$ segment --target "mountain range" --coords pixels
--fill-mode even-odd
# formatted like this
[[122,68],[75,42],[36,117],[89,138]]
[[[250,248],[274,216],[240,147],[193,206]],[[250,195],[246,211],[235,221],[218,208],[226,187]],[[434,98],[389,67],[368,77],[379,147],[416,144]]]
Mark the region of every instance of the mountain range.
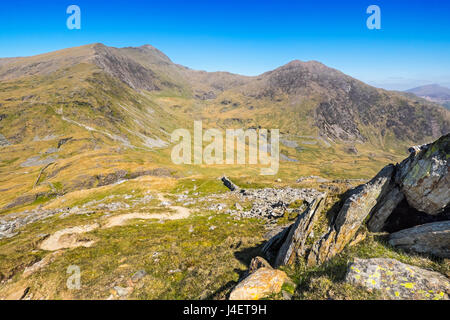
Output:
[[[66,116],[98,130],[107,129],[110,134],[120,140],[142,140],[135,143],[144,146],[147,139],[159,141],[160,133],[154,131],[155,122],[136,126],[136,121],[152,122],[144,113],[150,112],[153,119],[173,113],[149,99],[149,93],[191,99],[191,103],[220,110],[219,125],[228,125],[231,120],[246,127],[263,125],[280,128],[284,133],[313,134],[336,142],[345,141],[371,142],[381,147],[387,147],[390,141],[417,142],[437,137],[449,131],[449,114],[435,105],[420,99],[406,98],[395,93],[374,88],[316,61],[302,62],[297,60],[255,77],[249,77],[223,72],[211,72],[197,71],[174,63],[158,49],[148,45],[140,47],[114,48],[99,44],[94,44],[26,58],[0,59],[0,78],[2,85],[2,99],[3,119],[1,125],[1,133],[13,143],[22,143],[40,134],[57,133]],[[53,116],[59,115],[60,119],[50,131],[42,132],[43,126],[31,124],[28,129],[35,134],[27,135],[22,128],[16,128],[14,121],[24,122],[24,117],[13,117],[30,107],[37,113],[47,112]],[[162,109],[151,113],[150,107]],[[136,119],[131,113],[143,114]],[[235,101],[228,106],[227,101]]]
[[436,84],[426,85],[410,89],[405,92],[410,93],[415,95],[440,104],[444,105],[448,109],[450,109],[450,89],[446,87]]
[[[292,61],[274,70],[255,76],[193,70],[176,63],[153,46],[114,48],[97,43],[34,56],[0,59],[0,299],[121,299],[226,299],[230,298],[309,299],[448,299],[448,184],[447,160],[449,151],[450,111],[437,103],[409,93],[377,89],[317,61]],[[280,162],[276,175],[260,175],[264,164],[179,164],[172,161],[171,133],[178,128],[194,131],[194,121],[202,120],[203,129],[269,129],[267,136],[274,137],[272,129],[279,129]],[[373,290],[374,269],[384,272],[380,290]]]
[[123,169],[129,172],[144,167],[168,167],[182,175],[188,175],[198,169],[174,166],[170,161],[170,133],[177,128],[192,128],[194,120],[203,120],[204,127],[223,128],[279,128],[282,136],[282,157],[286,170],[281,168],[280,175],[292,177],[291,171],[334,176],[369,176],[376,172],[385,162],[403,158],[408,146],[431,141],[450,131],[450,112],[438,104],[416,96],[375,88],[316,61],[301,62],[297,60],[257,76],[245,76],[224,72],[197,71],[173,62],[163,53],[152,46],[114,48],[97,43],[29,57],[9,58],[0,59],[0,170],[3,184],[0,206],[15,207],[17,193],[31,194],[27,201],[35,200],[39,195],[48,196],[91,187],[102,183],[100,178],[115,170]]

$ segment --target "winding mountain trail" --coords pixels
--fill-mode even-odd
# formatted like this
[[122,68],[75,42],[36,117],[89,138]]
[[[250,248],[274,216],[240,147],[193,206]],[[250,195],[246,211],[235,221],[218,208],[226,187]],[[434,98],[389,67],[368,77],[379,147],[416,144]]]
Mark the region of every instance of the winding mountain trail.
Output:
[[107,228],[124,225],[128,220],[135,219],[148,219],[171,220],[187,219],[190,215],[190,209],[184,207],[174,206],[167,207],[177,212],[173,213],[168,212],[160,213],[149,214],[145,213],[129,213],[111,217],[108,221],[102,228],[106,229]]
[[95,223],[89,225],[72,227],[60,230],[56,232],[43,241],[40,245],[40,249],[48,251],[56,251],[61,249],[70,248],[74,248],[82,246],[84,247],[88,247],[92,246],[95,242],[94,240],[86,239],[80,239],[77,235],[89,232],[94,230],[98,228],[99,224]]
[[[125,225],[129,220],[136,219],[143,219],[174,220],[185,219],[189,217],[191,213],[191,210],[185,207],[166,205],[165,207],[174,212],[152,213],[129,213],[113,216],[108,218],[105,224],[94,223],[88,225],[72,227],[63,229],[56,232],[43,241],[40,245],[40,249],[50,251],[55,251],[66,248],[89,247],[95,243],[96,240],[80,238],[78,234],[82,234],[93,231],[99,228],[105,229]],[[162,204],[171,202],[162,194],[156,195]]]

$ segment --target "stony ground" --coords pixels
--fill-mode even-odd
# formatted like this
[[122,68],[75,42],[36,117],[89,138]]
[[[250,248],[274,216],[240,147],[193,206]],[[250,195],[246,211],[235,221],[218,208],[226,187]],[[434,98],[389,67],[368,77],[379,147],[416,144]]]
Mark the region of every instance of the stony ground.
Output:
[[[314,184],[297,183],[291,186],[256,188],[247,188],[243,191],[231,192],[219,180],[181,179],[158,177],[140,177],[125,182],[64,195],[31,210],[10,213],[1,217],[0,224],[1,235],[0,244],[0,298],[33,299],[224,299],[245,274],[252,258],[259,255],[267,239],[292,223],[314,197],[325,192],[329,194],[327,205],[330,208],[341,192],[347,188],[348,181],[320,181]],[[370,234],[366,239],[356,244],[322,266],[312,267],[297,265],[282,268],[296,284],[296,289],[287,296],[271,297],[277,299],[369,299],[378,297],[377,292],[371,292],[345,281],[347,266],[354,258],[388,257],[450,275],[448,260],[440,261],[404,253],[389,246],[383,235]],[[81,289],[69,289],[67,285],[71,275],[70,266],[78,266],[81,273]],[[328,219],[324,216],[319,226],[318,234],[326,230]]]

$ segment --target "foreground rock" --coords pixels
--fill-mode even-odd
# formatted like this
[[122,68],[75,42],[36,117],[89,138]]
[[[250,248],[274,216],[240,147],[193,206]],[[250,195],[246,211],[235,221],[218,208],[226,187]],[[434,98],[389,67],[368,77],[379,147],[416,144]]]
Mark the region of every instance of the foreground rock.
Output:
[[274,263],[274,267],[291,264],[299,257],[302,257],[305,253],[307,249],[307,241],[319,216],[324,204],[326,196],[322,195],[312,201],[308,207],[296,220],[296,222],[279,234],[270,239],[263,249],[266,255],[270,257],[275,256]]
[[430,223],[399,231],[391,234],[389,238],[389,243],[393,246],[409,251],[413,251],[419,253],[431,254],[443,258],[450,258],[450,221],[444,221],[442,222],[438,222]]
[[236,286],[231,293],[229,299],[232,300],[258,300],[280,292],[284,283],[288,278],[285,272],[267,267],[262,267],[253,272]]
[[395,174],[391,190],[379,202],[372,212],[368,225],[369,230],[373,232],[388,231],[395,231],[421,224],[442,220],[448,220],[450,199],[450,182],[448,158],[450,153],[450,135],[448,134],[431,144],[410,148],[411,155],[395,167]]
[[[396,246],[422,253],[429,253],[442,257],[448,257],[448,238],[447,224],[441,222],[450,219],[450,178],[448,172],[448,159],[450,152],[450,133],[431,144],[413,148],[411,155],[400,164],[390,164],[385,167],[370,181],[346,192],[327,214],[331,219],[327,232],[311,245],[305,245],[317,220],[319,209],[315,207],[317,203],[301,214],[295,223],[281,231],[267,242],[263,248],[264,256],[276,266],[291,264],[302,255],[309,266],[320,264],[340,253],[347,245],[354,244],[364,238],[362,232],[355,240],[355,236],[366,221],[369,231],[375,232],[386,231],[392,232],[430,223],[439,223],[428,227],[423,227],[394,236],[390,239]],[[316,193],[314,198],[319,199],[321,195]],[[305,199],[309,204],[313,202]]]
[[409,204],[416,209],[432,215],[440,214],[448,206],[450,199],[450,180],[448,159],[450,152],[450,134],[447,134],[431,144],[422,146],[418,148],[413,148],[411,155],[399,165],[396,176],[396,180],[399,185]]
[[314,244],[307,258],[308,265],[312,265],[319,264],[329,259],[342,251],[345,247],[353,238],[364,221],[371,211],[375,206],[380,198],[388,191],[394,170],[394,165],[388,165],[375,176],[371,181],[352,190],[344,201],[342,207],[336,216],[335,221],[331,226],[329,231]]
[[373,232],[381,232],[384,228],[387,220],[391,214],[394,210],[404,198],[403,194],[398,187],[394,187],[391,191],[386,193],[385,197],[379,201],[371,214],[371,217],[367,224],[369,230]]
[[345,280],[351,284],[361,286],[366,288],[370,291],[375,290],[379,290],[383,297],[393,299],[409,300],[428,299],[440,300],[443,299],[448,300],[450,293],[450,280],[442,274],[405,264],[393,259],[375,258],[373,259],[356,259],[349,267]]

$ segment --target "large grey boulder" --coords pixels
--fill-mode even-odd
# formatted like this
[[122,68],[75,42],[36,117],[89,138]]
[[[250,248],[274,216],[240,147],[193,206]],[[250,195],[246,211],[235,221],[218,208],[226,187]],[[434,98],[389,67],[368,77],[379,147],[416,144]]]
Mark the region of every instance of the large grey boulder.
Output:
[[443,212],[450,202],[450,181],[449,166],[450,144],[450,134],[447,134],[431,144],[414,149],[410,156],[397,166],[396,181],[399,186],[401,191],[405,196],[409,205],[420,211],[424,212],[431,215],[437,215]]
[[371,217],[367,224],[369,231],[374,232],[378,232],[382,231],[388,218],[394,210],[404,198],[403,194],[398,187],[394,187],[388,191],[384,197],[380,200],[371,213]]
[[431,254],[439,257],[450,258],[450,221],[441,221],[417,226],[399,231],[391,234],[389,238],[389,244],[396,247],[409,251],[413,251],[419,253]]
[[306,243],[321,212],[325,201],[326,196],[325,194],[316,198],[308,207],[297,219],[295,223],[290,227],[285,239],[279,250],[274,263],[274,267],[291,264],[296,260],[296,258],[304,255],[307,248]]
[[308,265],[312,265],[319,264],[329,259],[342,251],[345,247],[353,238],[363,223],[366,218],[381,198],[388,192],[391,185],[391,181],[394,171],[394,165],[389,165],[384,168],[371,180],[368,183],[361,185],[350,192],[349,196],[345,199],[341,209],[338,213],[336,218],[329,231],[314,244],[307,258]]
[[387,224],[392,213],[396,211],[401,203],[404,212],[409,206],[410,210],[409,217],[402,213],[403,217],[396,216],[393,220],[408,227],[415,224],[422,224],[446,219],[450,202],[450,185],[449,164],[448,160],[450,152],[450,135],[448,134],[430,144],[412,147],[408,150],[411,152],[410,156],[400,163],[395,166],[395,177],[393,180],[391,189],[378,203],[371,213],[371,217],[367,224],[369,231],[378,232],[389,229]]
[[376,258],[370,259],[357,259],[349,265],[345,281],[354,285],[365,287],[368,291],[378,290],[383,298],[405,300],[448,300],[450,293],[450,282],[448,278],[440,273],[431,271],[405,264],[393,259]]

